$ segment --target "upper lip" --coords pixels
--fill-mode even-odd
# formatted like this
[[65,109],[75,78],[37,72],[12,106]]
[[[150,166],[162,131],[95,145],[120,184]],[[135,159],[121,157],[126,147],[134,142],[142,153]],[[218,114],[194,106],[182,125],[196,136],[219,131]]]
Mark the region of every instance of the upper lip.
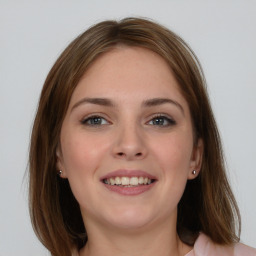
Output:
[[100,178],[101,181],[114,177],[148,177],[150,179],[154,179],[154,180],[158,179],[154,176],[145,171],[141,170],[135,170],[119,169],[120,170],[116,170],[105,175]]

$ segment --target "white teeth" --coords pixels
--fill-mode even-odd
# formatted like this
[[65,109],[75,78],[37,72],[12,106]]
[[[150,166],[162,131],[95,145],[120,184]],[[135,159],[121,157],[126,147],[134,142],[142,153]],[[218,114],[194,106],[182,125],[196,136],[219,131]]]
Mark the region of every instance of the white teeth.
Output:
[[115,180],[116,185],[121,185],[122,183],[121,182],[121,178],[120,177],[116,177]]
[[133,177],[131,178],[130,179],[130,185],[137,186],[138,184],[138,178],[137,177]]
[[148,185],[152,183],[152,180],[147,177],[130,177],[132,178],[126,177],[112,177],[108,179],[106,179],[103,181],[105,184],[112,185],[131,186],[146,185]]
[[127,177],[122,177],[121,180],[121,185],[129,185],[130,183],[130,179]]
[[140,185],[143,184],[144,184],[144,178],[143,177],[139,177],[138,182]]
[[110,178],[110,183],[111,185],[115,185],[116,183],[115,184],[115,179],[114,178]]

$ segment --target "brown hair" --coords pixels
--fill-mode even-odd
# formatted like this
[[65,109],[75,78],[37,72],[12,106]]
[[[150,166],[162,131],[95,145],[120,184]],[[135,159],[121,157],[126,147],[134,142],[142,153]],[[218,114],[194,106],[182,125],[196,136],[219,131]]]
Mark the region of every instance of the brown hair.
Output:
[[159,54],[170,66],[180,86],[180,90],[187,101],[190,109],[194,127],[195,139],[201,138],[204,143],[204,155],[200,174],[197,178],[188,182],[184,193],[178,206],[177,232],[183,242],[192,245],[201,230],[215,242],[221,244],[230,244],[240,240],[236,233],[236,222],[240,231],[240,217],[238,208],[226,177],[224,159],[219,135],[207,95],[204,76],[199,63],[195,55],[186,43],[178,36],[164,27],[151,21],[137,18],[127,18],[120,21],[105,21],[95,25],[76,38],[62,53],[47,76],[41,95],[31,137],[30,158],[30,188],[29,192],[30,212],[34,229],[40,240],[54,256],[70,256],[72,249],[80,249],[87,241],[86,232],[78,204],[71,191],[67,180],[60,179],[56,173],[56,151],[59,141],[62,124],[73,92],[82,76],[99,55],[112,49],[119,44],[130,46],[137,46],[149,49]]

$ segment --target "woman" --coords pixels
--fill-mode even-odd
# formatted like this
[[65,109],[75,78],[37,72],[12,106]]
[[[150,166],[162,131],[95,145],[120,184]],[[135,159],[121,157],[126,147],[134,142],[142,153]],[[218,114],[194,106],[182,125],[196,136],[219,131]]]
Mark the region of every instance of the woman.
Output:
[[184,41],[172,32],[153,22],[144,19],[128,18],[119,22],[107,21],[95,25],[76,38],[65,50],[53,66],[44,84],[32,133],[30,155],[30,209],[33,226],[39,238],[54,256],[77,255],[83,256],[116,255],[184,255],[189,256],[200,255],[256,255],[255,250],[239,243],[240,217],[238,208],[226,177],[221,145],[216,125],[208,99],[202,70],[196,57]]

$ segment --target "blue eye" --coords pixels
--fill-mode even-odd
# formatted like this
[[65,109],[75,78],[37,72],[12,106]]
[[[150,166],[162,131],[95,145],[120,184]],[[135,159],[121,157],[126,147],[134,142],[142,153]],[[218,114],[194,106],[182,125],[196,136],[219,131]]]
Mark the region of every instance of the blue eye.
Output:
[[166,127],[168,126],[175,125],[176,123],[175,121],[168,117],[164,116],[158,116],[156,117],[155,117],[148,122],[148,124],[156,126],[162,126]]
[[102,125],[109,124],[109,122],[107,120],[100,116],[92,116],[90,117],[89,117],[81,121],[82,124],[90,126],[98,126]]

